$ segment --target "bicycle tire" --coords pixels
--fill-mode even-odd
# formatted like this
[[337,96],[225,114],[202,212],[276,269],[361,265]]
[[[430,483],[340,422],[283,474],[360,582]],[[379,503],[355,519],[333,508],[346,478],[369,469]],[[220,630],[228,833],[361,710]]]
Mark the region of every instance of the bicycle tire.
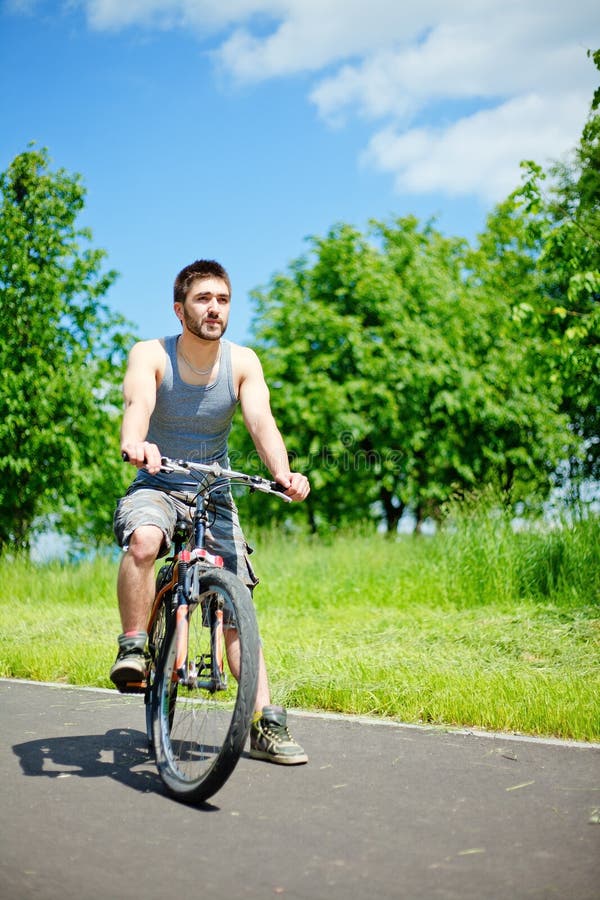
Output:
[[226,608],[230,626],[236,628],[239,640],[240,658],[240,676],[237,682],[229,672],[227,690],[212,692],[199,686],[178,685],[174,671],[177,643],[175,617],[171,616],[151,695],[153,744],[159,774],[168,792],[181,801],[191,803],[202,802],[218,791],[233,772],[241,754],[249,731],[257,691],[259,646],[258,629],[250,591],[231,572],[216,568],[208,570],[199,577],[199,601],[189,608],[189,659],[195,661],[200,670],[210,650],[211,631],[208,623],[207,606],[220,599]]

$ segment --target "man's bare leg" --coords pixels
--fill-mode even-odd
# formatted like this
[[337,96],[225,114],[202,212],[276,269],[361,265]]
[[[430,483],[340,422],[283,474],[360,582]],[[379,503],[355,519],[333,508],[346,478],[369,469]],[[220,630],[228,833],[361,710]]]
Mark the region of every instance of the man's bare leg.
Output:
[[138,527],[131,536],[128,548],[121,559],[117,584],[118,600],[123,632],[119,637],[119,653],[110,673],[111,680],[121,691],[140,690],[145,676],[146,666],[144,651],[146,640],[145,630],[148,616],[154,596],[154,566],[163,538],[161,529],[152,525]]
[[154,568],[163,538],[161,529],[153,525],[146,525],[136,529],[131,536],[129,545],[121,560],[117,584],[119,607],[123,633],[145,631],[148,615],[153,601],[155,590],[155,577]]
[[[256,699],[254,708],[256,713],[262,711],[263,707],[270,704],[270,693],[267,673],[262,646],[259,646],[258,674],[258,685]],[[239,680],[240,668],[240,651],[238,634],[236,630],[228,628],[225,632],[226,648],[228,663],[233,676],[237,680]]]

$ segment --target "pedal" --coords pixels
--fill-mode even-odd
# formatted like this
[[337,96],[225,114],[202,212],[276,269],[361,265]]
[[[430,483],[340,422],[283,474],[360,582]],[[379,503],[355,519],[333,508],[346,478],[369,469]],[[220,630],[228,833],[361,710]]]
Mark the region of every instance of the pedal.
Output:
[[117,685],[118,690],[120,693],[133,694],[138,694],[145,693],[147,687],[147,683],[145,680],[140,682],[123,682]]

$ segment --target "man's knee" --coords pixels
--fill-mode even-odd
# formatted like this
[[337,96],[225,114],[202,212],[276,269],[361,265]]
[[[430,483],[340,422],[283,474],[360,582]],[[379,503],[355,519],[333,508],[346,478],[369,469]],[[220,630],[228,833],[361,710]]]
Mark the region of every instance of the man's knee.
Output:
[[128,554],[135,559],[138,564],[153,564],[158,556],[164,538],[162,530],[158,527],[153,525],[145,525],[137,528],[132,532],[127,549]]

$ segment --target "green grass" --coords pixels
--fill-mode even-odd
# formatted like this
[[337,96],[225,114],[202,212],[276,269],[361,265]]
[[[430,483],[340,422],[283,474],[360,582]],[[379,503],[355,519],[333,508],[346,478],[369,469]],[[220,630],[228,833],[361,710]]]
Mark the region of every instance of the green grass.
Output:
[[[261,581],[255,595],[274,701],[295,707],[392,717],[403,721],[491,729],[586,740],[600,740],[600,520],[591,518],[568,528],[514,533],[506,519],[476,509],[462,514],[434,538],[341,535],[328,541],[290,537],[280,533],[258,535],[255,562]],[[119,624],[114,593],[117,562],[102,559],[69,567],[57,564],[35,567],[6,559],[0,565],[4,589],[0,609],[0,675],[109,687],[107,673],[113,660]]]
[[0,560],[0,583],[3,587],[0,603],[0,676],[89,685],[111,686],[107,676],[107,669],[114,660],[115,636],[120,630],[115,594],[116,563],[103,559],[72,565],[51,564],[45,565],[31,565],[22,560]]

